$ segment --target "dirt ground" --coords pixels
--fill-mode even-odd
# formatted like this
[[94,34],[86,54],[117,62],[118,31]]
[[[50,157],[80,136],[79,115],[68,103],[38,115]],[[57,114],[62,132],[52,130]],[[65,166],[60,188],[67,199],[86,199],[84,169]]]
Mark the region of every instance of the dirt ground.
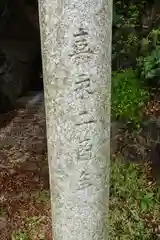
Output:
[[51,239],[50,212],[50,203],[48,194],[49,192],[48,167],[47,158],[46,139],[45,120],[44,107],[43,104],[39,105],[39,106],[27,108],[22,108],[8,114],[1,116],[0,128],[0,239],[5,240],[34,239],[32,240],[44,239],[48,240]]
[[[33,106],[22,107],[16,110],[0,116],[0,240],[52,240],[51,233],[51,217],[50,206],[49,185],[46,138],[45,118],[44,106],[42,102]],[[131,134],[127,132],[120,133],[120,138],[123,137],[119,144],[121,154],[127,159],[134,162],[140,158],[144,162],[148,161],[148,149],[150,149],[154,138],[152,132],[158,133],[158,139],[156,135],[155,141],[159,141],[159,131],[154,123],[153,128],[154,131],[146,130],[144,134]],[[154,109],[157,114],[157,106],[154,102],[146,110],[150,110],[149,114],[156,116]],[[159,165],[155,164],[159,175]],[[159,159],[159,154],[158,157],[153,159]],[[149,138],[147,134],[145,134],[149,133]]]

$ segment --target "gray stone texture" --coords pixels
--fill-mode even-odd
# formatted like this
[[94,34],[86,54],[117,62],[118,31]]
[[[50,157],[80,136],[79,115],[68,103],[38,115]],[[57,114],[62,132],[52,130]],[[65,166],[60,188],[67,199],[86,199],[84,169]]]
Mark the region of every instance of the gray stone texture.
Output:
[[53,240],[107,240],[107,226],[109,183],[110,136],[110,96],[111,74],[111,51],[112,1],[106,0],[97,0],[93,1],[85,0],[57,0],[53,1],[49,0],[39,0],[39,8],[43,64],[46,116],[48,145],[48,157],[50,173],[50,179],[53,223]]

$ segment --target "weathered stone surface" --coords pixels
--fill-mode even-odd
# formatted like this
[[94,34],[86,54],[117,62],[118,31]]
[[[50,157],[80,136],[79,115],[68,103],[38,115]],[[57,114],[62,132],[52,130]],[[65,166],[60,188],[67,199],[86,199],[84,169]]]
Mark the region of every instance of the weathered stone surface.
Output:
[[110,97],[111,55],[112,1],[107,0],[96,0],[92,1],[86,0],[64,0],[58,1],[44,0],[40,0],[39,5],[43,58],[44,83],[46,107],[47,130],[48,144],[48,155],[50,171],[51,195],[53,213],[53,240],[106,240],[107,236],[106,227],[108,203],[109,183],[110,133]]

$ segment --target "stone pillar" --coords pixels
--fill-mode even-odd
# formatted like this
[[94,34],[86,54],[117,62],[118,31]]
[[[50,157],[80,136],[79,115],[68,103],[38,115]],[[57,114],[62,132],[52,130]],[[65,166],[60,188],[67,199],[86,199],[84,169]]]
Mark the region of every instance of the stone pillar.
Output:
[[96,0],[92,1],[86,0],[39,0],[39,10],[42,50],[44,85],[46,114],[48,149],[48,155],[50,178],[53,230],[53,240],[107,240],[107,218],[108,212],[110,141],[110,96],[111,74],[111,53],[112,1],[108,0]]

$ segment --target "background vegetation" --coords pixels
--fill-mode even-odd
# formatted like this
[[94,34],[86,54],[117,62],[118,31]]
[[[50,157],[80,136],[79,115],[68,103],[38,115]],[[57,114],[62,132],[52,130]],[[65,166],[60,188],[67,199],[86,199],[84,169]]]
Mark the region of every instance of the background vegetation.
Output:
[[113,74],[112,85],[112,110],[113,118],[126,122],[131,122],[135,125],[140,125],[144,117],[144,114],[142,108],[144,108],[144,104],[148,102],[152,97],[153,88],[158,90],[160,82],[160,31],[159,26],[160,22],[159,3],[156,1],[138,1],[114,1],[113,28],[113,38],[112,61]]
[[[158,145],[160,132],[157,123],[160,116],[160,99],[159,95],[160,85],[160,2],[147,0],[141,1],[137,0],[127,1],[115,1],[114,2],[113,27],[112,58],[112,121],[116,121],[126,128],[116,135],[119,137],[119,147],[117,152],[112,156],[111,169],[110,208],[110,239],[151,240],[160,239],[160,223],[159,219],[160,213],[159,207],[160,201],[160,193],[155,181],[160,177],[160,145]],[[115,143],[113,139],[111,146]],[[154,123],[150,123],[154,118]]]

